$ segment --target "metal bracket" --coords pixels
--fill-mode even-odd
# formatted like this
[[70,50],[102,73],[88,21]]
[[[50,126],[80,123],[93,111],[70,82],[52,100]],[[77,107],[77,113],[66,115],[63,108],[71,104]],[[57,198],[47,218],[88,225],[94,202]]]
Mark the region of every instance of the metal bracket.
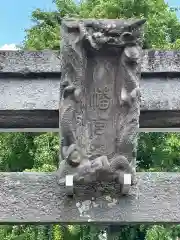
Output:
[[[75,176],[71,175],[66,175],[65,180],[65,184],[66,192],[68,196],[73,196],[74,194],[74,182],[73,177]],[[124,174],[124,183],[121,187],[121,191],[123,195],[127,195],[129,193],[131,185],[131,174]]]
[[131,185],[131,174],[124,174],[124,185],[123,183],[121,191],[123,195],[127,195],[129,193]]
[[66,192],[68,196],[72,196],[74,193],[73,177],[73,176],[74,175],[66,175],[65,180],[65,182]]

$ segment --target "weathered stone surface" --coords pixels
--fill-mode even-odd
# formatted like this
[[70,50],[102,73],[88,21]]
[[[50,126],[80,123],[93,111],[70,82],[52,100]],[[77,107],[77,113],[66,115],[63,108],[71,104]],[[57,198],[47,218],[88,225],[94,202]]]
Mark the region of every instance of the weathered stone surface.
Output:
[[[61,68],[60,53],[57,51],[0,51],[0,81],[1,85],[0,90],[0,110],[21,110],[44,109],[54,110],[59,108],[59,80],[61,72]],[[178,72],[180,73],[180,52],[176,51],[161,51],[147,50],[143,52],[141,68],[143,76],[140,82],[141,94],[142,98],[141,105],[141,110],[180,110],[180,82]],[[31,78],[26,76],[30,73],[35,74]],[[143,73],[149,73],[148,79]],[[165,72],[170,72],[170,75],[164,75]],[[38,74],[42,74],[46,74],[42,76],[35,76]]]
[[139,86],[142,50],[141,45],[142,26],[146,20],[77,20],[65,19],[61,25],[61,62],[62,68],[60,88],[60,103],[59,107],[60,117],[61,154],[62,163],[60,163],[59,178],[63,178],[68,174],[74,174],[74,184],[80,181],[85,183],[89,182],[104,181],[110,182],[115,181],[119,183],[122,191],[126,190],[125,183],[125,174],[132,177],[128,182],[129,186],[134,183],[135,179],[137,134],[137,130],[139,126],[140,102],[140,90]]
[[45,51],[0,51],[0,74],[5,73],[18,73],[27,74],[33,72],[33,73],[46,72],[59,72],[61,67],[60,68],[61,63],[60,58],[60,53],[61,52],[57,51],[43,50]]
[[[8,127],[15,128],[32,128],[32,126],[40,128],[58,128],[58,115],[57,111],[59,107],[59,86],[60,84],[59,77],[61,69],[60,66],[59,51],[53,51],[31,52],[27,51],[0,51],[0,61],[3,66],[0,70],[0,128],[4,128]],[[154,51],[150,50],[143,52],[142,67],[142,78],[140,82],[141,94],[141,112],[140,127],[180,127],[179,119],[180,101],[180,55],[179,51]],[[22,71],[26,66],[29,71]],[[149,113],[150,110],[154,112]],[[22,116],[22,111],[24,116]]]
[[[5,224],[42,223],[88,223],[86,222],[129,224],[144,223],[168,223],[166,222],[176,223],[180,223],[180,177],[179,173],[137,173],[138,182],[136,187],[132,187],[131,191],[128,196],[119,199],[116,195],[112,195],[107,192],[103,197],[100,192],[95,192],[94,189],[89,189],[82,188],[78,192],[80,193],[73,200],[66,197],[64,187],[57,184],[55,175],[46,173],[0,173],[0,223]],[[87,194],[91,191],[91,195]]]
[[0,79],[0,110],[24,110],[51,109],[58,109],[58,105],[60,78],[54,79],[50,78],[46,79],[38,78],[40,79],[15,79],[11,77],[10,79]]
[[[11,109],[25,109],[29,110],[36,109],[58,109],[59,93],[59,76],[54,74],[60,71],[60,62],[58,52],[54,51],[33,52],[17,51],[0,51],[0,61],[2,67],[0,71],[0,80],[1,84],[0,91],[0,110]],[[180,85],[179,77],[167,77],[163,75],[159,75],[156,73],[171,72],[172,74],[175,72],[180,72],[179,57],[179,52],[165,51],[154,51],[150,50],[148,51],[144,51],[143,55],[141,71],[145,73],[151,73],[156,72],[155,76],[147,78],[143,77],[140,83],[142,99],[141,109],[157,110],[174,110],[179,109],[180,104],[179,99]],[[38,78],[26,79],[26,74],[31,73],[47,73],[52,72],[52,76],[44,78]],[[22,73],[22,79],[18,78],[12,73]],[[11,72],[11,78],[4,77]],[[55,75],[56,78],[52,77]]]
[[[4,110],[0,112],[0,132],[4,131],[9,132],[13,131],[20,132],[18,131],[33,132],[59,132],[59,110]],[[150,131],[160,131],[158,132],[167,131],[165,132],[172,131],[176,132],[179,131],[180,125],[180,111],[141,111],[140,116],[140,128],[137,132]]]
[[[0,51],[0,74],[9,72],[13,73],[34,72],[38,73],[39,72],[61,72],[61,62],[60,51],[55,51],[46,50],[42,51]],[[166,51],[148,50],[144,50],[143,55],[141,68],[141,72],[180,72],[180,51]]]
[[31,111],[25,110],[1,110],[0,113],[0,131],[10,131],[8,132],[14,131],[18,132],[19,131],[39,131],[43,132],[49,131],[53,131],[57,129],[57,133],[59,130],[59,111],[57,110],[29,110]]
[[143,59],[141,67],[141,71],[144,72],[180,72],[180,51],[165,51],[149,50],[145,50],[143,53]]
[[[60,83],[59,78],[54,78],[50,77],[45,79],[41,78],[37,79],[12,79],[0,79],[0,111],[3,110],[57,110],[59,106],[59,93]],[[174,77],[176,78],[168,77],[169,78],[163,77],[155,77],[147,78],[143,77],[140,82],[141,102],[141,111],[146,110],[180,110],[180,77]]]
[[158,78],[154,77],[156,78],[150,78],[142,80],[140,84],[141,84],[141,109],[144,110],[180,110],[180,78]]

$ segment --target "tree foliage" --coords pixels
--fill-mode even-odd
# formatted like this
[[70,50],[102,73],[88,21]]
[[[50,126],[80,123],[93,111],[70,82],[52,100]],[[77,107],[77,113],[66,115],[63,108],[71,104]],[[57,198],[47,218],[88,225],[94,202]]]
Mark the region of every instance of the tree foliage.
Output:
[[[15,169],[18,171],[54,171],[57,169],[57,165],[59,150],[59,138],[57,134],[53,133],[45,133],[36,135],[28,133],[0,133],[0,140],[1,144],[0,150],[1,162],[0,160],[1,171],[11,171]],[[180,165],[179,161],[180,153],[180,133],[141,133],[139,139],[138,150],[138,154],[137,158],[139,162],[138,171],[180,171]],[[34,226],[25,225],[21,226],[0,226],[0,239],[7,240],[55,240],[59,239],[66,240],[78,240],[82,239],[87,240],[96,240],[100,236],[103,229],[101,226],[85,226],[73,225],[64,226],[60,225],[44,226]],[[177,236],[180,236],[180,225],[174,226],[170,225],[162,226],[157,225],[149,226],[138,225],[136,226],[126,226],[119,228],[118,226],[106,229],[108,233],[113,231],[112,237],[118,240],[165,240],[176,239]]]
[[44,49],[60,49],[60,25],[62,18],[66,17],[87,18],[107,18],[112,19],[125,18],[146,18],[147,22],[145,28],[145,33],[144,48],[165,49],[180,49],[180,23],[176,14],[176,9],[169,8],[169,6],[162,0],[86,0],[78,2],[78,3],[72,0],[56,0],[57,11],[51,12],[44,12],[39,9],[35,10],[32,14],[32,19],[35,25],[26,31],[27,34],[24,43],[24,49],[35,49],[39,50]]
[[[22,48],[31,50],[60,49],[60,25],[62,18],[66,17],[85,18],[107,18],[111,19],[122,18],[146,18],[147,22],[144,29],[145,35],[143,47],[147,49],[151,48],[158,49],[180,49],[180,22],[176,15],[176,10],[172,9],[162,0],[85,0],[78,2],[71,0],[55,0],[57,11],[47,12],[37,9],[32,14],[32,19],[34,26],[30,29],[26,30],[26,36],[24,40]],[[103,239],[103,231],[107,232],[111,239],[124,240],[176,240],[180,235],[180,226],[168,225],[157,225],[151,226],[143,225],[116,227],[110,226],[104,229],[99,226],[87,226],[71,225],[65,226],[61,225],[37,226],[24,225],[22,226],[0,226],[0,239],[5,240],[47,240],[72,240],[90,240]],[[59,138],[57,134],[51,133],[36,134],[28,133],[0,133],[0,171],[55,171],[58,165],[59,143]],[[180,171],[180,134],[176,133],[141,133],[139,140],[137,161],[138,159],[138,171]]]

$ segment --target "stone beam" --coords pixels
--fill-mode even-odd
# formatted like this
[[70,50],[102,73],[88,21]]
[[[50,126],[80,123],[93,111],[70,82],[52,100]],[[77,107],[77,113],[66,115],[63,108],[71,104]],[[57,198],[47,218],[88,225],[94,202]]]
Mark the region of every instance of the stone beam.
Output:
[[[0,131],[7,131],[11,132],[12,130],[17,131],[41,131],[39,132],[53,131],[58,132],[59,124],[59,114],[58,110],[0,110]],[[145,128],[150,130],[157,129],[175,129],[180,128],[180,111],[141,111],[140,116],[140,127],[139,131],[143,131]]]
[[[59,88],[61,72],[61,61],[59,51],[0,51],[0,128],[58,128],[58,112],[57,114],[59,99]],[[142,73],[140,84],[142,97],[141,106],[140,127],[152,128],[169,127],[180,127],[179,115],[180,105],[180,64],[180,52],[174,51],[156,51],[150,50],[143,52]]]
[[[42,50],[44,51],[4,51],[0,50],[0,69],[1,75],[4,73],[8,74],[13,73],[17,74],[22,73],[28,74],[29,73],[37,73],[57,72],[61,72],[61,62],[60,51]],[[180,51],[167,51],[147,50],[143,50],[143,59],[142,63],[141,72],[152,73],[152,72],[157,73],[161,72],[168,73],[176,72],[176,73],[180,72],[180,64],[179,66],[180,58]]]
[[100,223],[104,224],[109,223],[127,224],[152,223],[180,223],[180,206],[180,173],[137,173],[137,186],[133,187],[128,196],[119,198],[115,195],[111,196],[107,193],[102,196],[91,188],[78,190],[79,194],[73,200],[65,196],[65,192],[64,187],[57,184],[55,173],[33,173],[26,172],[22,173],[0,173],[0,224],[18,224],[33,223],[37,224],[50,223]]

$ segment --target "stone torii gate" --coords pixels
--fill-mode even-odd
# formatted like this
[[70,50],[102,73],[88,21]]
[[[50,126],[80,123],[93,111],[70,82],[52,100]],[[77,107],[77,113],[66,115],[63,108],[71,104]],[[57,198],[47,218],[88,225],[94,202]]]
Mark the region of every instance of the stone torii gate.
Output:
[[[12,52],[6,51],[0,51],[0,79],[1,83],[0,106],[0,125],[1,131],[59,131],[59,119],[61,133],[64,138],[62,155],[65,162],[56,173],[0,173],[0,224],[47,223],[81,223],[88,222],[128,224],[133,223],[179,223],[179,209],[180,202],[179,193],[180,175],[176,173],[136,173],[136,179],[132,186],[124,178],[124,174],[133,177],[135,165],[135,155],[132,154],[136,145],[135,133],[139,131],[177,131],[180,125],[179,114],[180,85],[179,81],[180,73],[180,52],[144,50],[141,54],[141,33],[140,29],[143,21],[104,20],[100,21],[91,20],[77,21],[67,20],[62,23],[63,42],[61,55],[58,51],[27,52],[23,51]],[[111,163],[120,156],[122,156],[119,169]],[[67,196],[67,184],[70,180],[70,190],[74,195],[72,199]],[[139,99],[139,81],[140,75],[141,106]],[[95,120],[102,120],[106,121],[96,124]],[[98,136],[97,141],[94,137],[94,130]],[[88,162],[86,173],[82,172]],[[114,149],[115,143],[119,143],[118,147]],[[99,146],[98,142],[102,143],[103,147]],[[72,156],[74,149],[76,154]],[[96,186],[92,187],[92,181]],[[126,127],[126,132],[122,127]],[[122,193],[127,193],[123,197]]]

